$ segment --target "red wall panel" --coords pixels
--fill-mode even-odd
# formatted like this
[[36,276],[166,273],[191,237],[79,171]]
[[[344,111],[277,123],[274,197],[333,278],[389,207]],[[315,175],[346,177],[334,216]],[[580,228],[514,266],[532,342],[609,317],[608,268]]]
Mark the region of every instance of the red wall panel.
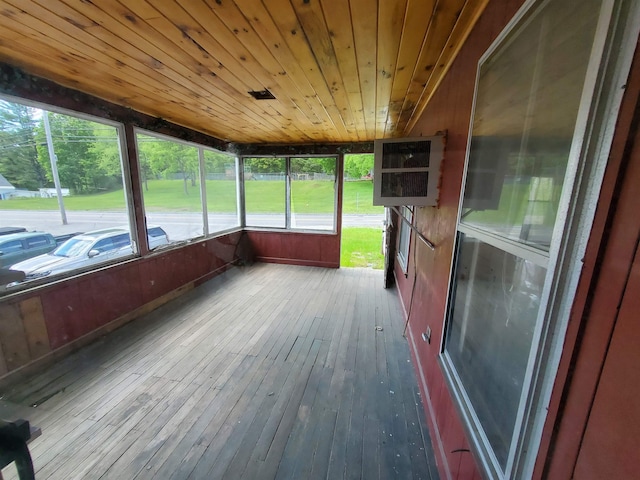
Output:
[[640,308],[640,247],[635,253],[635,260],[616,322],[615,328],[589,417],[573,477],[586,480],[594,480],[604,478],[637,478],[640,473],[640,460],[638,454],[638,441],[640,437],[640,352],[638,346],[640,342],[640,323],[637,316]]
[[[491,0],[451,68],[409,136],[432,135],[439,131],[447,131],[447,141],[442,173],[439,207],[417,208],[414,223],[422,234],[437,246],[433,252],[420,241],[412,240],[407,277],[396,264],[394,270],[405,313],[410,312],[409,328],[412,350],[428,417],[430,403],[434,411],[429,423],[442,478],[479,478],[481,474],[470,454],[457,460],[450,453],[460,447],[461,424],[438,361],[445,317],[445,309],[461,184],[463,173],[477,67],[480,57],[512,18],[523,2],[519,0],[500,2]],[[638,51],[625,94],[610,158],[569,326],[562,359],[544,429],[535,478],[570,478],[577,461],[584,431],[615,319],[615,310],[621,298],[621,282],[635,250],[637,220],[631,212],[636,212],[638,179],[632,181],[620,171],[620,163],[630,162],[636,171],[640,140],[633,141],[640,118],[636,112],[640,80]],[[633,200],[619,198],[618,209],[624,204],[624,219],[608,224],[615,213],[617,193]],[[431,344],[422,341],[421,335],[429,327],[432,332]],[[615,406],[609,402],[605,407],[614,410]],[[605,239],[611,244],[604,250]]]
[[256,260],[270,262],[336,268],[340,267],[340,234],[325,234],[267,231],[247,231],[246,233],[250,241]]
[[160,297],[185,285],[216,274],[216,270],[231,263],[241,234],[237,232],[232,234],[188,245],[86,274],[44,287],[34,293],[25,292],[18,300],[39,296],[51,347],[55,350]]
[[[450,268],[455,237],[458,206],[464,167],[477,68],[479,59],[522,4],[523,0],[490,1],[449,71],[409,136],[428,136],[446,130],[447,136],[438,207],[416,208],[414,224],[436,247],[433,251],[413,236],[407,277],[395,266],[397,283],[406,312],[410,312],[409,328],[415,341],[414,356],[422,369],[426,384],[421,381],[422,394],[431,402],[435,411],[431,432],[436,447],[441,441],[446,461],[437,447],[436,454],[442,478],[467,479],[481,476],[470,451],[451,453],[461,449],[469,449],[461,422],[455,408],[438,362],[438,358],[443,331]],[[421,334],[431,328],[432,335],[430,344],[422,340]]]

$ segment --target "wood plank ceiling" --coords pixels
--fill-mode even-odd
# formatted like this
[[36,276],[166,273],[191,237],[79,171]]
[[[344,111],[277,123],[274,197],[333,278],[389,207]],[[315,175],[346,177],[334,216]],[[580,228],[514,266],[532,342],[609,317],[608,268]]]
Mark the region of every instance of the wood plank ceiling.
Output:
[[[240,143],[292,143],[369,141],[378,138],[406,136],[414,125],[488,0],[83,0],[0,0],[0,60],[58,83],[225,140]],[[268,89],[276,98],[272,100],[255,100],[248,92]]]

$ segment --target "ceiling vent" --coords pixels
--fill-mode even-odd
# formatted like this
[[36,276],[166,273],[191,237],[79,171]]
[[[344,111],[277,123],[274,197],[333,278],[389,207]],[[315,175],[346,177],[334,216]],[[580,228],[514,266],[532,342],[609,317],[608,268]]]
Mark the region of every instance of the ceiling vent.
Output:
[[258,91],[252,91],[248,92],[254,99],[259,100],[268,100],[275,99],[275,97],[269,90],[265,89],[264,90]]

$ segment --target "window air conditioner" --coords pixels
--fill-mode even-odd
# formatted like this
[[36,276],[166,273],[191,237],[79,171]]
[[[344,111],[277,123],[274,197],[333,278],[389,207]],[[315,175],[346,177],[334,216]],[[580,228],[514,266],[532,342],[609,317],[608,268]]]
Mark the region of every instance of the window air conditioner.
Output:
[[392,206],[410,205],[419,206],[436,206],[438,202],[440,174],[440,170],[444,152],[444,136],[439,136],[401,139],[388,139],[376,140],[374,144],[374,196],[373,205]]

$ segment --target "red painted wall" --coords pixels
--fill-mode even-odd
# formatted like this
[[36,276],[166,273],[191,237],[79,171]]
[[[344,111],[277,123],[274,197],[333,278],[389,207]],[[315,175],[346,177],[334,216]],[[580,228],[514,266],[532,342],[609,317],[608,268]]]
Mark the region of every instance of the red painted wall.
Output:
[[[624,379],[638,379],[638,355],[632,353],[628,342],[612,357],[609,341],[614,338],[617,310],[640,235],[637,194],[640,173],[634,176],[629,174],[640,169],[640,137],[634,141],[639,124],[640,56],[636,51],[636,59],[623,103],[580,281],[575,299],[560,366],[544,430],[534,478],[578,478],[592,466],[586,463],[595,454],[600,455],[599,467],[615,466],[621,473],[638,466],[634,460],[615,458],[616,447],[600,449],[599,433],[612,434],[607,425],[619,425],[621,418],[617,403],[630,397],[615,388],[624,388]],[[465,479],[482,478],[471,452],[457,411],[438,362],[443,326],[459,199],[467,142],[477,66],[481,56],[514,15],[523,2],[519,0],[490,2],[410,136],[431,135],[446,129],[447,139],[439,206],[418,208],[415,215],[415,226],[437,246],[433,252],[413,237],[406,278],[396,261],[395,274],[405,315],[410,314],[408,335],[440,472],[442,478]],[[626,419],[631,422],[630,435],[639,432],[640,414],[635,402],[634,407],[626,409]],[[423,342],[421,335],[429,327],[432,332],[431,343]],[[636,346],[640,343],[640,332],[636,325],[631,334]],[[624,440],[635,445],[638,439],[622,435]],[[606,367],[604,359],[617,367]]]
[[[640,433],[640,411],[634,389],[639,383],[640,359],[637,354],[640,337],[637,320],[638,310],[632,304],[638,297],[637,279],[638,245],[640,238],[640,199],[637,194],[640,176],[640,50],[636,48],[634,62],[626,87],[595,217],[584,260],[582,275],[577,289],[543,435],[534,478],[590,478],[585,471],[593,467],[592,476],[605,469],[609,478],[631,478],[623,473],[630,468],[638,473],[637,453],[630,454],[628,446],[637,444]],[[628,317],[630,311],[635,320],[630,323]],[[586,460],[594,463],[585,470]]]
[[[409,342],[417,369],[441,478],[466,479],[481,478],[462,426],[438,362],[438,357],[441,341],[458,208],[478,61],[496,37],[504,28],[522,4],[523,0],[490,1],[445,78],[438,88],[419,121],[408,136],[427,136],[446,130],[447,140],[442,174],[439,206],[416,208],[414,223],[424,236],[436,245],[434,252],[412,236],[408,273],[406,279],[396,262],[395,270],[398,287],[405,314],[410,311]],[[420,336],[428,327],[432,330],[431,344],[424,342]]]
[[340,266],[340,234],[323,234],[288,232],[246,231],[257,261],[277,263],[337,268]]
[[36,290],[13,296],[2,302],[10,305],[38,297],[41,305],[51,350],[58,349],[103,326],[179,288],[189,284],[195,285],[212,277],[230,267],[234,259],[236,247],[242,232],[236,232],[130,261],[46,286]]

